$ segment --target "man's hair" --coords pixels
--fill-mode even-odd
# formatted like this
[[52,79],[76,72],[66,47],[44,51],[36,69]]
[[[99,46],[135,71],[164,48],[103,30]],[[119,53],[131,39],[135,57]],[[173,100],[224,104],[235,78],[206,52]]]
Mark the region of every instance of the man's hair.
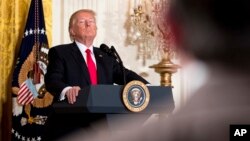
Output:
[[214,61],[224,63],[228,62],[232,64],[247,62],[250,64],[248,60],[250,59],[250,1],[248,0],[233,1],[229,0],[173,0],[170,5],[170,9],[166,19],[172,21],[180,32],[180,41],[182,46],[181,48],[193,54],[198,58],[205,61]]
[[69,25],[68,29],[71,41],[75,40],[74,39],[72,35],[71,34],[70,29],[73,25],[75,22],[75,18],[78,13],[84,13],[82,12],[87,13],[88,13],[92,14],[95,19],[96,14],[93,10],[89,9],[81,9],[77,11],[72,14],[69,21]]

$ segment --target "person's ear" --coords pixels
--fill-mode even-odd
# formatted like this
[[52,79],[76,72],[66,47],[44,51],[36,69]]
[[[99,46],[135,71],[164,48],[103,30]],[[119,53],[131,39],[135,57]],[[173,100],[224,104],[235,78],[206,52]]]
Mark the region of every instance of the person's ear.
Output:
[[73,37],[75,34],[75,33],[73,29],[71,27],[70,32],[70,33]]

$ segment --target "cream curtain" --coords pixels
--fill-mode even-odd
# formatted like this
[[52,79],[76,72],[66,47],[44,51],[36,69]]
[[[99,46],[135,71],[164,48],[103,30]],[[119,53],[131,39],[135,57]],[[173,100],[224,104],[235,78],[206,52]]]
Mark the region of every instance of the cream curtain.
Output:
[[[1,122],[3,110],[4,107],[2,105],[7,102],[11,102],[8,97],[11,97],[11,86],[12,72],[14,68],[20,44],[22,39],[23,31],[24,30],[28,14],[30,4],[31,0],[1,0],[0,3],[0,122]],[[47,35],[49,42],[50,46],[52,38],[51,32],[52,22],[52,11],[51,0],[42,0],[43,2],[44,14],[46,23]],[[10,110],[12,109],[7,109]]]

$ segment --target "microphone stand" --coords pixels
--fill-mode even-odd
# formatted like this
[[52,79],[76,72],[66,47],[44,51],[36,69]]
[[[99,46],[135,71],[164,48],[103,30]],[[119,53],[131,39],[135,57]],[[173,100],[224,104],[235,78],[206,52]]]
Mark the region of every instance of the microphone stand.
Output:
[[122,68],[123,82],[125,86],[126,83],[125,70],[124,65],[123,67],[123,63],[119,55],[115,49],[114,46],[111,46],[111,50],[114,54],[118,60],[119,63]]

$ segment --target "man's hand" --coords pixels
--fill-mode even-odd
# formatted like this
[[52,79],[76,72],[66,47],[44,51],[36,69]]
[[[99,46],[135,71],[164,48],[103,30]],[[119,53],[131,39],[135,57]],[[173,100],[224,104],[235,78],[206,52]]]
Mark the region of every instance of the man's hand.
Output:
[[68,100],[69,105],[70,104],[74,104],[76,102],[76,98],[78,95],[78,91],[79,93],[80,87],[78,86],[73,86],[73,87],[69,89],[66,93],[66,96]]

